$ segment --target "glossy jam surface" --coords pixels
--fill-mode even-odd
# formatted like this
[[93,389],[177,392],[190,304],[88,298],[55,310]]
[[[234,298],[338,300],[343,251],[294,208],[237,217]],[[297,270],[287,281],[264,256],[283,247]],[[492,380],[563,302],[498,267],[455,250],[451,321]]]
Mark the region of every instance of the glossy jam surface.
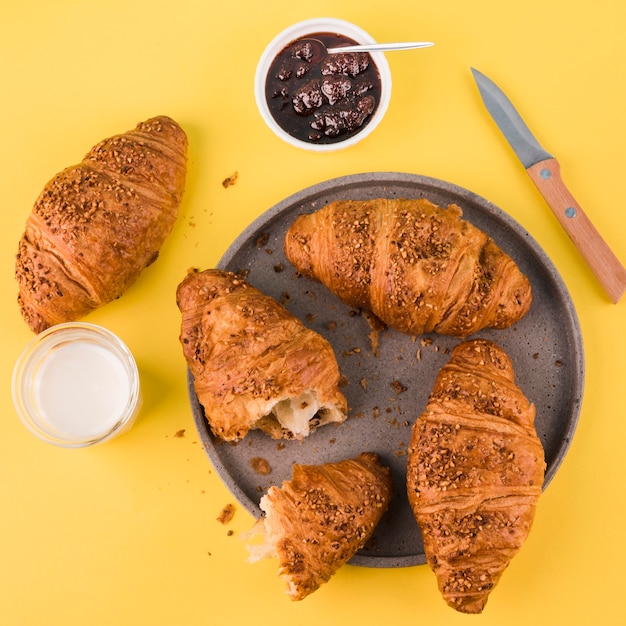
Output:
[[305,142],[324,144],[340,142],[356,134],[368,124],[380,101],[381,89],[380,75],[369,53],[355,52],[328,54],[325,49],[358,43],[347,37],[330,33],[316,33],[290,43],[276,56],[269,69],[265,89],[268,106],[273,117],[280,126],[293,137]]

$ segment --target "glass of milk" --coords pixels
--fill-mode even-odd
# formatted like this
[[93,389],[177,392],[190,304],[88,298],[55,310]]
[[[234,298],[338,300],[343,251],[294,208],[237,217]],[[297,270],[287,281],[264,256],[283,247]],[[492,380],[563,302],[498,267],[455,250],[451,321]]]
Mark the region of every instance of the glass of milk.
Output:
[[29,430],[44,441],[63,447],[85,447],[106,441],[128,430],[136,419],[141,403],[141,396],[138,371],[134,358],[125,344],[115,335],[104,328],[92,324],[71,322],[56,325],[42,332],[30,342],[16,363],[13,375],[13,400],[19,416]]

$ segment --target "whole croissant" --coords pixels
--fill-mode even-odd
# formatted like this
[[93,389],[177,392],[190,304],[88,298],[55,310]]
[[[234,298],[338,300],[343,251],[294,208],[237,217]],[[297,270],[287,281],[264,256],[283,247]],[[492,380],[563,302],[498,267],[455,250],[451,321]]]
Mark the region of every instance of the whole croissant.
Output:
[[299,216],[287,232],[284,243],[286,255],[299,273],[319,281],[350,306],[369,310],[387,325],[400,331],[415,335],[433,331],[444,335],[466,336],[486,327],[505,328],[519,320],[529,309],[531,302],[531,285],[510,257],[501,250],[489,236],[461,218],[461,209],[453,204],[445,210],[424,199],[375,199],[366,201],[336,201],[311,214]]
[[136,280],[145,267],[154,262],[176,219],[185,185],[187,137],[178,124],[168,117],[159,116],[138,124],[134,130],[104,140],[90,150],[80,164],[65,169],[48,182],[39,196],[27,220],[24,234],[19,242],[15,273],[19,288],[18,302],[24,319],[35,333],[55,324],[80,319],[96,308],[121,296]]
[[352,459],[318,465],[294,465],[292,480],[283,482],[281,488],[272,485],[259,504],[265,514],[249,532],[250,536],[262,535],[263,543],[248,545],[251,562],[267,557],[279,557],[279,574],[287,586],[287,594],[293,600],[302,600],[326,582],[367,543],[387,509],[393,494],[391,470],[383,464],[378,455],[372,452],[365,452]]
[[188,274],[178,287],[176,297],[182,316],[180,339],[189,368],[194,377],[194,387],[213,433],[225,441],[240,440],[251,429],[259,429],[274,438],[303,438],[325,423],[345,421],[347,413],[347,401],[339,389],[340,374],[334,352],[329,342],[319,334],[307,328],[283,306],[233,273],[220,270],[207,270]]
[[544,452],[534,426],[535,408],[516,385],[511,360],[499,346],[485,340],[463,342],[453,350],[450,360],[439,372],[425,411],[414,424],[408,456],[407,477],[408,498],[422,533],[427,562],[436,574],[440,592],[450,606],[463,613],[480,613],[503,572],[528,537],[543,484],[545,468]]

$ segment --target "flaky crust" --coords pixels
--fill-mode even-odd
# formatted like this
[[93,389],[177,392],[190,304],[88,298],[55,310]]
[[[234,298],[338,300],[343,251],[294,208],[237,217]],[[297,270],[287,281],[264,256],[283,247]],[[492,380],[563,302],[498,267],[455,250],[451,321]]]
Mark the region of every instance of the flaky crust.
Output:
[[159,116],[138,124],[134,130],[107,139],[94,146],[79,164],[65,169],[48,182],[33,207],[18,247],[15,274],[19,287],[18,303],[24,319],[35,333],[55,324],[80,319],[96,308],[121,296],[136,280],[144,269],[155,260],[176,219],[185,184],[187,137],[179,125],[168,117]]
[[422,533],[427,560],[437,577],[440,592],[448,604],[460,612],[480,613],[500,577],[529,534],[543,483],[545,469],[544,452],[534,426],[535,408],[516,385],[511,360],[500,347],[485,339],[463,342],[453,350],[450,360],[439,373],[425,411],[414,424],[408,457],[407,478],[408,498]]
[[[346,399],[339,390],[340,375],[333,349],[325,338],[305,326],[284,307],[233,273],[212,269],[201,272],[190,272],[177,288],[177,303],[182,315],[180,339],[188,365],[194,377],[194,387],[213,433],[226,441],[242,439],[250,429],[260,429],[274,438],[301,438],[325,423],[345,421],[347,409]],[[285,428],[275,416],[276,404],[301,399],[302,404],[309,402],[310,392],[314,392],[319,407],[302,433]]]
[[461,218],[461,209],[453,204],[445,210],[425,199],[375,199],[366,201],[335,201],[312,214],[299,216],[288,230],[285,239],[285,254],[299,273],[319,281],[350,306],[369,310],[390,327],[414,335],[432,331],[442,334],[465,337],[485,327],[505,328],[519,320],[529,309],[532,297],[530,283],[511,258],[500,249],[490,237]]
[[265,532],[273,543],[279,560],[279,574],[287,585],[287,592],[292,600],[301,600],[327,582],[337,570],[365,546],[388,507],[392,497],[393,489],[390,469],[383,465],[377,453],[365,452],[353,459],[319,465],[294,465],[292,480],[283,482],[281,489],[273,485],[261,500],[260,506],[265,513]]

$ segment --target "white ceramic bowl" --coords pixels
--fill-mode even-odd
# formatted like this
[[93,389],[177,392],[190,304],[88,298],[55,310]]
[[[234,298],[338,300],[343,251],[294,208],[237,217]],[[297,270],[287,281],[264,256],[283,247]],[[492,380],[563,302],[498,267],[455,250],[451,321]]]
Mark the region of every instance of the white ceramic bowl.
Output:
[[317,33],[334,33],[348,37],[359,43],[375,43],[374,39],[366,32],[359,27],[349,22],[333,18],[316,18],[294,24],[280,33],[272,40],[263,53],[258,64],[255,77],[255,97],[261,115],[268,126],[277,136],[294,146],[317,152],[327,152],[346,148],[357,143],[373,132],[385,115],[391,95],[391,74],[387,60],[383,52],[371,52],[370,54],[378,70],[381,82],[381,91],[379,103],[370,120],[357,133],[332,143],[318,143],[303,141],[290,135],[276,121],[272,115],[268,106],[265,93],[266,78],[273,60],[287,45],[298,39]]

